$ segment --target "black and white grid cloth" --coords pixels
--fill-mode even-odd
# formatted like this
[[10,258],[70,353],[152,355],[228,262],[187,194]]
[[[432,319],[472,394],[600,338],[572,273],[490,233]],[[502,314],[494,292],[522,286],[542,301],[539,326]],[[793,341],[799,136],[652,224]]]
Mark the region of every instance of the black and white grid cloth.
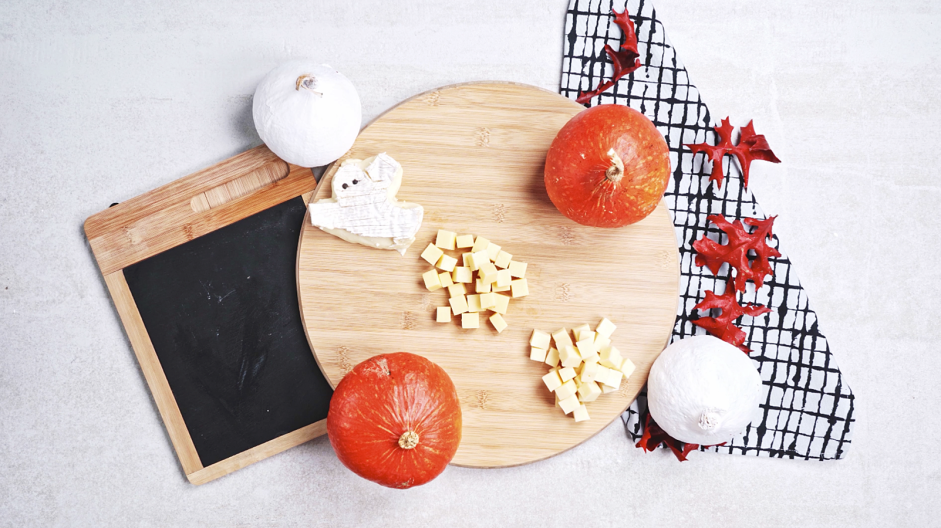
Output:
[[[717,278],[705,267],[696,266],[692,243],[706,234],[725,244],[726,236],[706,220],[709,214],[721,214],[731,219],[766,218],[750,191],[744,188],[736,163],[725,165],[726,180],[720,191],[709,179],[710,165],[703,154],[694,156],[683,144],[718,142],[712,126],[717,124],[691,82],[649,0],[600,0],[571,0],[566,18],[560,93],[572,99],[611,77],[613,69],[603,48],[606,43],[617,49],[622,35],[613,22],[612,9],[628,9],[636,31],[642,68],[622,78],[613,88],[592,99],[590,105],[621,103],[642,112],[654,122],[669,144],[673,176],[664,198],[670,206],[678,239],[681,269],[680,302],[672,340],[707,332],[691,323],[701,315],[693,307],[704,299],[706,289],[722,294],[729,271],[725,265]],[[855,397],[844,381],[791,264],[776,236],[772,243],[783,255],[772,260],[774,274],[756,291],[752,282],[739,301],[767,305],[772,312],[753,318],[745,316],[737,324],[748,334],[745,343],[752,351],[750,357],[757,362],[763,383],[762,419],[749,425],[745,433],[722,447],[700,448],[724,453],[814,460],[843,459],[850,445]],[[646,399],[644,391],[621,418],[636,443],[642,433]]]

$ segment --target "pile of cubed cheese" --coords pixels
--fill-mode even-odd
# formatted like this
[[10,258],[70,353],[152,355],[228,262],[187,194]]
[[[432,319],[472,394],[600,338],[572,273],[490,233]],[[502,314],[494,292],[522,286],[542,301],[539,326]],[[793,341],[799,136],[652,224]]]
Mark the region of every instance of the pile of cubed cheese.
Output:
[[[525,275],[527,263],[513,260],[512,255],[482,236],[467,234],[458,235],[450,231],[439,229],[435,243],[431,244],[422,252],[421,258],[436,267],[422,274],[423,281],[429,291],[448,288],[450,307],[437,307],[436,321],[440,323],[450,323],[452,315],[461,317],[461,327],[474,330],[480,326],[479,313],[489,310],[493,312],[488,319],[499,334],[508,326],[503,317],[507,312],[510,300],[528,295],[529,291]],[[452,256],[444,251],[467,249]]]
[[[594,401],[602,394],[618,390],[623,379],[628,379],[636,367],[628,358],[622,358],[617,348],[612,345],[610,338],[617,326],[604,317],[593,332],[587,323],[573,329],[574,343],[567,329],[562,328],[551,334],[534,329],[530,342],[531,350],[530,359],[545,363],[552,368],[542,379],[549,390],[555,394],[557,405],[567,414],[573,413],[576,422],[590,419],[586,403]],[[556,345],[551,347],[551,340]]]

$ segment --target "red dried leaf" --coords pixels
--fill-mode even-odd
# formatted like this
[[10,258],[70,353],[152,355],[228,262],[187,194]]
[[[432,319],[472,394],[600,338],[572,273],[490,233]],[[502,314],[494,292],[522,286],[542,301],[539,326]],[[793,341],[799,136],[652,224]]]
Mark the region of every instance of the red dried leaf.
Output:
[[[664,443],[674,454],[678,460],[682,462],[687,460],[687,455],[694,450],[698,449],[701,445],[690,443],[684,443],[673,438],[667,433],[657,424],[648,411],[645,417],[644,428],[642,437],[634,447],[642,448],[647,452],[651,452]],[[725,442],[712,446],[702,446],[705,447],[712,447],[725,445]]]
[[707,290],[703,301],[694,306],[693,310],[700,310],[721,309],[721,315],[714,317],[702,317],[691,322],[705,329],[713,335],[737,347],[747,354],[751,350],[744,346],[745,332],[734,324],[736,320],[745,315],[755,317],[772,311],[764,305],[748,304],[743,306],[738,303],[731,279],[727,282],[724,294],[717,295],[712,291]]
[[[744,219],[745,224],[757,228],[749,234],[740,220],[730,223],[722,215],[710,215],[706,218],[727,234],[728,244],[722,245],[705,235],[691,244],[698,253],[694,259],[697,266],[706,266],[714,275],[718,274],[723,263],[727,263],[736,270],[735,279],[735,291],[745,291],[747,281],[752,280],[758,289],[762,286],[765,276],[774,273],[768,258],[781,256],[780,252],[766,244],[772,235],[772,226],[776,217],[770,217],[764,220],[749,218]],[[748,255],[749,250],[754,251],[756,258],[750,262]]]
[[610,45],[605,45],[604,49],[611,61],[614,68],[614,73],[610,81],[603,82],[593,91],[581,93],[576,100],[578,103],[585,104],[597,95],[612,87],[621,77],[641,67],[639,56],[637,39],[633,22],[630,19],[626,7],[623,13],[617,13],[613,8],[611,12],[615,15],[614,22],[620,29],[622,34],[622,41],[618,50],[614,50]]
[[690,148],[694,155],[701,152],[706,154],[708,159],[712,162],[712,169],[710,180],[715,181],[720,189],[723,181],[722,164],[722,158],[727,154],[733,154],[738,160],[742,171],[744,188],[748,186],[749,169],[751,161],[758,160],[781,163],[771,150],[765,136],[755,133],[752,120],[742,129],[738,145],[732,145],[732,134],[734,130],[728,117],[721,121],[720,127],[713,127],[719,137],[719,142],[714,146],[707,143],[691,144],[684,145]]

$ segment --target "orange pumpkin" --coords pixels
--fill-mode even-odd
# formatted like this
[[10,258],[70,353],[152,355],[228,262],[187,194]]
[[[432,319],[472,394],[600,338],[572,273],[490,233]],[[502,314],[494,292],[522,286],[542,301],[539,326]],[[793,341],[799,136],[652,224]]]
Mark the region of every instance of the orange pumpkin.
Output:
[[374,356],[357,365],[338,384],[332,398],[327,419],[327,429],[330,441],[342,463],[359,476],[391,488],[407,488],[424,484],[438,476],[455,455],[461,438],[462,416],[457,392],[449,376],[440,366],[420,356],[404,352]]
[[550,146],[545,165],[545,184],[550,200],[563,215],[583,225],[598,227],[619,227],[637,222],[649,215],[656,207],[665,192],[670,176],[669,150],[663,137],[652,122],[639,112],[626,106],[609,104],[596,106],[579,113],[563,126]]

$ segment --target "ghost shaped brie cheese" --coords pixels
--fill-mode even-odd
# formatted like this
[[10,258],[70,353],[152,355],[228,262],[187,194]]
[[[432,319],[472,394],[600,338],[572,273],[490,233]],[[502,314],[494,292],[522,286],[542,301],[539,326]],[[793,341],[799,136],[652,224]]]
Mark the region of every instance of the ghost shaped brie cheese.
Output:
[[385,153],[363,160],[344,160],[332,178],[332,198],[322,199],[309,205],[310,217],[313,225],[328,233],[350,242],[380,249],[393,249],[404,255],[407,248],[413,242],[422,222],[423,210],[421,205],[397,200],[395,196],[401,185],[403,170],[400,164]]

